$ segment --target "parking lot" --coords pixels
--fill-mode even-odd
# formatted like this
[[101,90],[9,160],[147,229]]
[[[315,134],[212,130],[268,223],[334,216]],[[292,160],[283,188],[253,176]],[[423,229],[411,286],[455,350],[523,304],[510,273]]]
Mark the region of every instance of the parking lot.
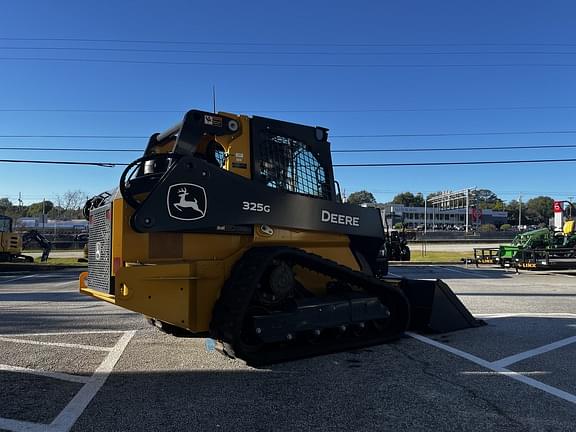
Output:
[[573,365],[576,352],[576,272],[532,273],[460,266],[391,266],[391,273],[396,276],[445,280],[472,312],[488,321],[488,326],[442,335],[409,335],[396,343],[255,369],[206,349],[204,339],[171,338],[146,325],[141,316],[77,294],[77,270],[35,273],[0,273],[0,430],[21,431],[236,430],[240,431],[297,430],[370,430],[563,431],[576,430],[576,370]]

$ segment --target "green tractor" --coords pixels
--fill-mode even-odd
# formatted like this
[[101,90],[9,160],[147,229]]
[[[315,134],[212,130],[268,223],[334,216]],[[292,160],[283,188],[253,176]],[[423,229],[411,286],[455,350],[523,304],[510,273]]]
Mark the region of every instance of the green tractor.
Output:
[[553,257],[558,256],[562,257],[564,256],[571,257],[576,256],[576,234],[574,224],[574,220],[565,221],[562,231],[557,231],[547,227],[519,234],[515,237],[511,245],[500,245],[496,262],[502,267],[509,267],[517,263],[524,260],[528,257],[534,260],[537,255],[531,252],[540,251],[544,251],[549,255]]
[[551,247],[554,241],[554,231],[547,227],[538,229],[518,234],[513,240],[510,245],[500,245],[497,262],[501,267],[510,267],[514,261],[519,251],[526,248],[544,248]]

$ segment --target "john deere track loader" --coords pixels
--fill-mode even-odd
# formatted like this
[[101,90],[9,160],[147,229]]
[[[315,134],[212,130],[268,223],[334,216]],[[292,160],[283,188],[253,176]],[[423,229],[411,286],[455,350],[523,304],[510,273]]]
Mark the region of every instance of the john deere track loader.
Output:
[[196,335],[215,339],[227,354],[245,359],[249,364],[263,364],[396,340],[409,328],[443,332],[480,325],[443,282],[375,278],[372,271],[385,236],[379,210],[342,203],[334,179],[327,129],[262,118],[192,110],[173,128],[151,136],[143,156],[130,164],[121,176],[118,188],[91,198],[84,209],[89,220],[88,271],[80,276],[80,292],[143,314],[167,333]]

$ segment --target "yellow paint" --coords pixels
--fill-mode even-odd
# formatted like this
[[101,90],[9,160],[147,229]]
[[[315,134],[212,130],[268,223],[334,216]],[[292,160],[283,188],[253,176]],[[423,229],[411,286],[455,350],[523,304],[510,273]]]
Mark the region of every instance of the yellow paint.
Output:
[[10,232],[0,232],[0,253],[7,253],[12,255],[16,255],[21,254],[22,250],[22,239],[20,235],[16,233]]
[[[219,114],[236,119],[240,124],[240,128],[241,134],[228,135],[216,137],[216,141],[224,147],[228,155],[225,164],[224,169],[249,179],[251,178],[251,164],[250,127],[250,119],[246,116],[241,116],[224,112],[219,112]],[[235,164],[245,164],[245,168],[241,168],[237,166],[232,166]]]

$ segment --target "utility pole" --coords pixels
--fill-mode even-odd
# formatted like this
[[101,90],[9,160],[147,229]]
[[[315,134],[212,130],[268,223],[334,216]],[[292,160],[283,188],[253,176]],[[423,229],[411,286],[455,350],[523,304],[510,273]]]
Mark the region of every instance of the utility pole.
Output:
[[424,210],[424,234],[428,233],[427,232],[427,197],[423,200],[425,201]]
[[467,188],[465,192],[466,194],[466,206],[465,225],[465,230],[466,234],[468,234],[469,228],[469,189]]
[[519,195],[519,215],[518,228],[519,232],[521,230],[521,226],[522,208],[522,195]]

